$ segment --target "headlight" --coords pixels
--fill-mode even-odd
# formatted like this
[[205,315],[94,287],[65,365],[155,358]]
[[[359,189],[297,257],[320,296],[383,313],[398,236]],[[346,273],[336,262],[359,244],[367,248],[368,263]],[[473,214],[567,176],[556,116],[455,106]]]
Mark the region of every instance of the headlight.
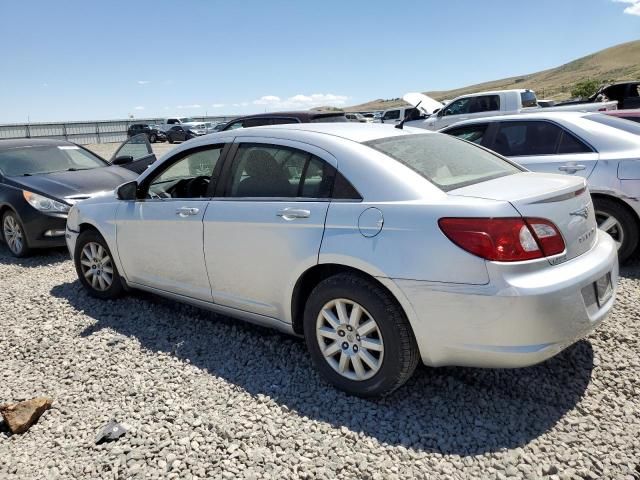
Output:
[[65,204],[41,195],[31,192],[27,191],[23,191],[23,195],[25,199],[31,206],[40,211],[45,212],[58,212],[65,213],[69,211],[70,206]]

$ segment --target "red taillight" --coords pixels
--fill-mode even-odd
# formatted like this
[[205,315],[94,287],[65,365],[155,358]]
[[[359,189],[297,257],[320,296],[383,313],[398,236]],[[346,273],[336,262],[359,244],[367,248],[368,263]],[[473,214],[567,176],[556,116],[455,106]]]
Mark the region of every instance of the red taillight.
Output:
[[565,248],[564,242],[556,226],[548,220],[536,218],[441,218],[439,222],[439,226],[448,238],[457,245],[467,251],[488,260],[510,262],[534,259],[557,254],[563,252]]

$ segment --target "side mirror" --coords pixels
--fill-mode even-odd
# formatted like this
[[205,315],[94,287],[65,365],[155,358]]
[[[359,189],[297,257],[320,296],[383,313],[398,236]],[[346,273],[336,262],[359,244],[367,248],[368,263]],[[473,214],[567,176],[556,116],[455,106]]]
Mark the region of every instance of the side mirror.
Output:
[[135,200],[137,197],[138,184],[135,180],[123,184],[118,187],[116,191],[116,195],[119,200]]
[[133,157],[130,155],[123,155],[115,158],[112,162],[113,165],[123,165],[131,163],[134,161]]

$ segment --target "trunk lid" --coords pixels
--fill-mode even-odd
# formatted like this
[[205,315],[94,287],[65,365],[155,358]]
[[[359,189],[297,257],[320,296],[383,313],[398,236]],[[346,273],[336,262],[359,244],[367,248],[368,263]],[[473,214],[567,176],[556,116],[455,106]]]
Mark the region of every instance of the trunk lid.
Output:
[[583,178],[541,173],[523,172],[464,187],[448,192],[449,195],[507,201],[511,203],[523,217],[533,217],[547,219],[556,225],[563,237],[566,249],[564,254],[549,258],[551,264],[557,264],[576,257],[590,250],[597,238],[597,226],[593,207],[589,191]]

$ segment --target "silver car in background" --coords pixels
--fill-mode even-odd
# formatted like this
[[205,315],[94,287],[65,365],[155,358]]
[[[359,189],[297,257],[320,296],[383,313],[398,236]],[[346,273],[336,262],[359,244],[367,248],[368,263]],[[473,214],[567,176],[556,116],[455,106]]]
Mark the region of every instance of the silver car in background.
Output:
[[117,192],[78,203],[70,211],[65,235],[81,283],[94,297],[111,299],[134,287],[304,337],[314,365],[329,382],[350,393],[365,396],[386,395],[410,378],[419,361],[430,366],[523,367],[548,359],[591,331],[606,317],[614,302],[618,273],[616,245],[609,235],[597,229],[593,207],[584,178],[531,173],[481,147],[442,134],[370,124],[326,123],[248,128],[212,134],[184,143],[150,166],[137,180],[120,186]]
[[563,174],[587,179],[594,203],[596,219],[600,228],[610,234],[617,243],[620,262],[625,261],[637,251],[640,233],[640,125],[626,120],[596,113],[574,112],[548,112],[483,118],[461,122],[440,131],[478,144],[497,152],[532,171]]

